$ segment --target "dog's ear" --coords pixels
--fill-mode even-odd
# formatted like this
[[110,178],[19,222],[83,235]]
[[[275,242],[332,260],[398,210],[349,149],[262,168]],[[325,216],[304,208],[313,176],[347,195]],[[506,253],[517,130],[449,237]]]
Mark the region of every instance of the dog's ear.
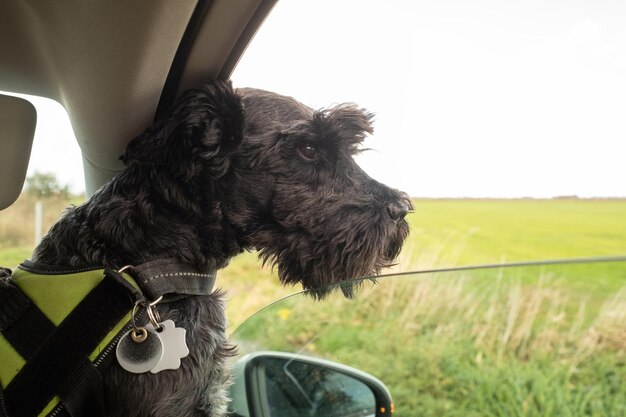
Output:
[[219,178],[227,172],[230,165],[229,156],[242,140],[244,127],[244,114],[241,99],[232,87],[230,81],[214,81],[200,88],[187,91],[177,101],[170,115],[166,118],[156,122],[141,135],[131,141],[121,159],[125,164],[130,165],[134,163],[156,165],[188,180],[204,173],[213,178]]
[[373,129],[372,122],[374,114],[369,112],[353,103],[344,103],[329,108],[316,111],[313,116],[313,126],[319,136],[342,143],[351,148],[356,150],[368,134],[373,134]]

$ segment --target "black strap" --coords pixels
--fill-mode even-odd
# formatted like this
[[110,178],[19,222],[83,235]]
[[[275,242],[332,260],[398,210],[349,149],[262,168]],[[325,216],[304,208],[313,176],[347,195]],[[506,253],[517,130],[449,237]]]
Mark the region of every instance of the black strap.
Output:
[[[36,417],[51,400],[55,394],[65,387],[72,375],[101,341],[128,312],[133,307],[133,300],[128,294],[127,289],[112,277],[105,275],[104,279],[87,295],[59,326],[47,342],[24,366],[8,385],[4,391],[5,405],[11,417]],[[104,391],[100,395],[104,396]]]
[[26,360],[32,358],[38,349],[55,330],[55,326],[23,293],[7,276],[0,278],[0,331],[8,342],[10,343],[20,356]]
[[0,271],[0,332],[2,332],[9,327],[29,308],[30,300],[22,294],[20,290],[12,283],[10,270],[3,268]]
[[8,416],[8,412],[6,409],[3,392],[2,388],[0,386],[0,417],[10,417]]
[[105,412],[105,408],[103,384],[103,378],[100,372],[96,368],[94,364],[85,357],[78,367],[61,388],[58,393],[65,411],[72,417],[89,417],[104,416]]
[[177,260],[172,258],[166,258],[144,263],[131,268],[126,272],[130,273],[140,286],[148,299],[152,301],[163,295],[170,294],[195,295],[207,295],[211,293],[216,279],[216,271],[203,272],[191,266],[181,263]]

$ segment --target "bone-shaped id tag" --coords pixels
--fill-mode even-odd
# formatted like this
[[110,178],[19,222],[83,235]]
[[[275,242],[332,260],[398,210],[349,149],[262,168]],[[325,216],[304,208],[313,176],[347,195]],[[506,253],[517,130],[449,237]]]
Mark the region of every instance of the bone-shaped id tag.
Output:
[[[183,328],[177,328],[172,320],[166,320],[159,324],[161,328],[158,333],[163,345],[163,353],[158,363],[149,371],[154,374],[164,370],[174,370],[179,368],[181,364],[181,359],[189,355],[189,350],[186,341],[186,330]],[[154,327],[150,324],[145,327],[150,331],[154,331]]]

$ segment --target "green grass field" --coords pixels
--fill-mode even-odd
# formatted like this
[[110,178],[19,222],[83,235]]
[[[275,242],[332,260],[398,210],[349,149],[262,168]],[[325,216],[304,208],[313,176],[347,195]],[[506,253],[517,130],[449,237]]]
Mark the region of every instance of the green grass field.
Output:
[[626,253],[626,201],[622,200],[418,200],[415,205],[415,213],[410,216],[412,231],[407,250],[407,268],[429,264],[434,266],[463,265],[509,261],[598,256]]
[[[364,286],[354,302],[335,294],[321,304],[301,295],[270,307],[241,326],[237,334],[243,352],[251,346],[287,350],[300,350],[364,369],[382,379],[391,388],[400,416],[626,416],[626,265],[616,262],[582,265],[497,269],[413,276]],[[569,200],[417,200],[409,220],[412,232],[392,273],[456,266],[562,258],[626,255],[626,200]],[[300,289],[281,287],[270,267],[263,267],[252,252],[237,257],[226,269],[219,272],[217,285],[227,291],[229,320],[233,332],[244,320],[269,303]],[[33,201],[19,201],[14,207],[0,214],[0,265],[17,265],[32,249],[32,222],[28,213]],[[48,204],[47,225],[60,213],[62,205],[59,201]]]

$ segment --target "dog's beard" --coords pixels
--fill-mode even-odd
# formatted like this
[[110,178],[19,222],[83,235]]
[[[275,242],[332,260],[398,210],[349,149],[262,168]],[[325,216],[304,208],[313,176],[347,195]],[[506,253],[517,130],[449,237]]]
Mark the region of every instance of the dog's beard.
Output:
[[403,243],[409,232],[409,225],[404,219],[394,222],[387,219],[381,220],[381,214],[370,212],[361,214],[356,221],[341,221],[341,215],[337,217],[307,231],[301,230],[286,231],[268,230],[260,231],[254,240],[264,243],[256,247],[260,250],[260,256],[264,261],[277,267],[279,278],[283,284],[295,284],[300,282],[305,289],[310,289],[315,297],[321,298],[336,288],[340,288],[346,297],[351,297],[355,287],[361,282],[358,278],[377,276],[382,269],[392,266],[395,259],[399,254]]

